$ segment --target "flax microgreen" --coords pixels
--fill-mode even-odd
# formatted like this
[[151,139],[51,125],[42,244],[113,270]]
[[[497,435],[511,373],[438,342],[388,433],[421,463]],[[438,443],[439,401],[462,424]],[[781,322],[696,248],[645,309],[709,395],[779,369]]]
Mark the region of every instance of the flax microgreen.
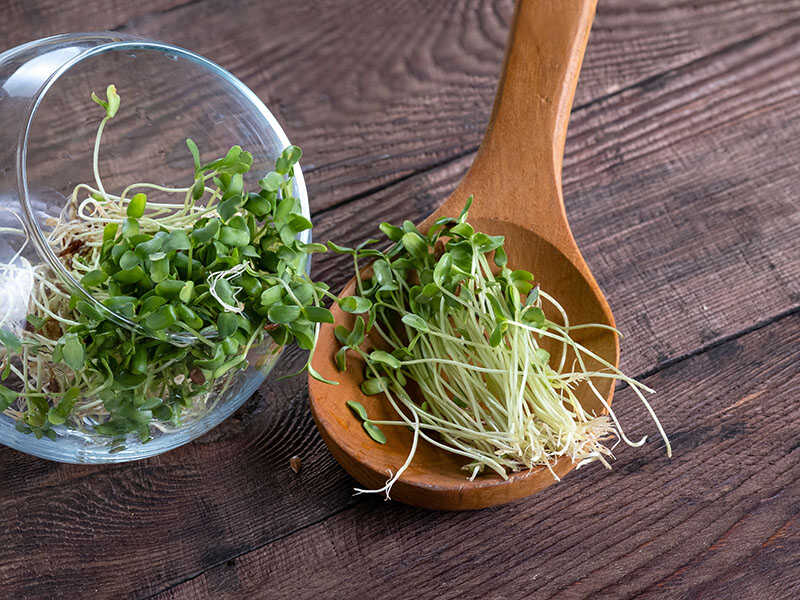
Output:
[[[379,227],[390,243],[383,252],[363,245],[355,249],[329,244],[334,252],[352,255],[357,269],[357,295],[339,299],[340,308],[359,315],[352,331],[339,325],[334,332],[341,346],[334,359],[339,370],[349,369],[348,356],[359,357],[366,372],[360,390],[365,396],[382,395],[399,417],[388,421],[369,420],[360,403],[348,403],[370,437],[381,443],[378,426],[409,426],[415,434],[407,460],[380,490],[358,490],[388,493],[411,462],[420,438],[443,450],[462,456],[470,479],[491,470],[505,479],[511,472],[542,466],[550,469],[563,456],[579,465],[598,460],[607,466],[611,451],[603,442],[617,436],[633,446],[642,444],[628,440],[598,387],[599,380],[610,379],[628,383],[653,416],[670,455],[669,441],[642,393],[653,391],[622,373],[615,366],[573,338],[572,331],[585,328],[612,329],[602,324],[571,325],[562,305],[536,285],[532,272],[510,268],[503,237],[476,231],[467,221],[471,198],[458,218],[441,218],[424,234],[408,221],[399,226],[383,222]],[[584,385],[608,414],[589,413],[579,402],[576,387]],[[367,259],[374,259],[371,269],[360,273],[357,266]],[[407,383],[414,382],[416,399],[408,393]],[[552,358],[545,346],[559,350]]]
[[[294,342],[313,352],[319,324],[333,322],[331,312],[320,304],[330,294],[324,284],[311,282],[306,267],[308,255],[326,248],[302,242],[297,235],[311,227],[294,192],[294,168],[302,153],[297,146],[289,146],[277,157],[274,169],[263,176],[253,190],[244,181],[253,164],[253,155],[236,145],[221,157],[205,161],[198,145],[190,139],[185,140],[191,159],[189,187],[171,187],[145,182],[132,183],[116,194],[104,188],[100,172],[99,151],[103,130],[120,111],[120,96],[111,84],[104,99],[93,93],[91,99],[105,111],[96,133],[93,157],[94,183],[76,186],[66,208],[49,234],[49,242],[66,267],[100,305],[63,285],[44,266],[33,269],[37,283],[25,328],[15,326],[7,315],[0,320],[0,374],[15,375],[15,387],[0,386],[0,409],[19,421],[19,430],[41,436],[54,437],[54,425],[94,431],[110,437],[114,451],[120,451],[131,433],[146,442],[157,431],[171,430],[207,412],[243,369],[269,365],[274,352],[265,355],[262,348]],[[21,268],[12,264],[0,266],[3,271]]]

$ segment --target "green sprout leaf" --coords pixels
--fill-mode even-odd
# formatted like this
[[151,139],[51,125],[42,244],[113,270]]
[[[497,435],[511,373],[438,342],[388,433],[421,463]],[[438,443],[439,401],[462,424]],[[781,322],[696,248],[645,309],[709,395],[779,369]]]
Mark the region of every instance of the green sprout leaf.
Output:
[[416,259],[424,259],[428,254],[428,245],[418,233],[412,232],[403,234],[401,241],[407,252]]
[[354,314],[364,313],[370,310],[372,306],[372,302],[364,297],[358,296],[347,296],[349,297],[342,298],[338,300],[338,304],[343,311]]
[[284,294],[284,290],[282,286],[278,285],[273,286],[268,288],[261,293],[260,300],[261,306],[270,306],[279,302],[280,302]]
[[381,350],[376,350],[369,355],[369,359],[374,362],[380,363],[388,366],[394,369],[398,369],[402,366],[400,361],[396,357],[389,353]]
[[496,325],[491,334],[489,338],[489,345],[493,347],[497,347],[500,343],[502,339],[508,328],[508,321],[502,321]]
[[206,225],[191,232],[191,236],[196,242],[201,244],[206,243],[216,236],[219,232],[221,223],[219,219],[211,219]]
[[341,246],[331,241],[328,241],[327,244],[332,251],[337,254],[353,254],[355,251],[351,248]]
[[170,263],[168,258],[165,253],[160,253],[157,255],[151,255],[150,260],[151,260],[150,269],[150,278],[155,284],[166,280],[169,276]]
[[544,312],[541,308],[533,306],[529,306],[522,315],[522,319],[524,323],[540,328],[545,325],[546,319]]
[[355,416],[364,421],[368,420],[368,415],[366,410],[364,406],[359,402],[350,400],[346,402],[346,403]]
[[530,306],[537,302],[539,298],[539,289],[538,285],[533,288],[530,291],[527,295],[525,302],[525,307]]
[[273,171],[268,173],[265,177],[258,182],[259,186],[264,190],[268,192],[277,192],[280,188],[284,181],[284,176],[277,172]]
[[421,317],[415,314],[407,314],[402,317],[402,322],[408,326],[423,333],[427,333],[429,330],[427,322]]
[[179,293],[179,299],[184,303],[189,303],[194,295],[194,289],[195,285],[193,281],[188,281],[183,283],[183,285]]
[[14,333],[7,329],[0,329],[0,344],[12,352],[18,353],[22,351],[22,342]]
[[335,361],[337,368],[340,372],[346,371],[347,367],[347,358],[346,354],[349,346],[343,346],[335,353]]
[[461,222],[454,226],[450,229],[450,233],[457,236],[468,239],[474,234],[474,230],[469,224],[464,222]]
[[156,331],[164,330],[174,325],[178,318],[175,308],[171,304],[166,304],[157,309],[144,320],[144,325],[149,329]]
[[135,236],[139,235],[140,230],[138,221],[135,219],[130,217],[123,221],[122,228],[122,234],[124,238],[129,239]]
[[504,242],[504,236],[491,236],[480,232],[474,234],[471,239],[472,243],[479,252],[483,253],[487,253],[500,247],[501,247]]
[[120,259],[119,264],[120,268],[124,270],[128,270],[132,269],[141,264],[141,260],[140,259],[135,252],[129,250],[124,253]]
[[[306,365],[309,375],[314,379],[326,384],[331,385],[339,385],[338,381],[331,380],[326,378],[319,373],[319,372],[312,366],[310,358]],[[313,356],[313,350],[312,353]]]
[[238,314],[227,312],[222,312],[217,319],[217,326],[219,338],[226,338],[234,334],[238,328],[239,323]]
[[83,343],[78,335],[74,333],[69,333],[64,335],[61,339],[63,343],[62,352],[64,362],[75,371],[79,371],[84,367],[85,361],[85,348]]
[[499,267],[505,267],[508,261],[507,254],[502,246],[497,248],[496,248],[495,252],[494,259],[495,264]]
[[441,286],[445,283],[445,278],[449,275],[452,267],[452,257],[448,252],[441,257],[437,263],[433,273],[433,280],[437,286]]
[[250,212],[255,216],[259,218],[262,218],[269,214],[272,208],[272,205],[270,201],[259,194],[250,193],[245,203],[244,208]]
[[354,348],[359,346],[364,340],[366,330],[366,326],[364,320],[360,315],[356,319],[353,330],[349,334],[347,340],[347,345]]
[[230,283],[225,278],[219,278],[214,284],[214,291],[222,302],[229,306],[235,305],[236,301],[233,290]]
[[217,210],[224,223],[227,222],[237,214],[243,201],[241,196],[236,195],[227,199],[220,203]]
[[294,213],[289,215],[288,224],[291,229],[294,233],[298,233],[312,228],[312,223],[306,218],[300,214]]
[[108,101],[107,112],[107,116],[112,119],[116,114],[120,106],[120,98],[117,92],[115,85],[108,85],[106,93]]
[[204,180],[199,176],[195,181],[191,189],[191,195],[193,200],[196,201],[200,200],[203,196],[205,192],[205,184]]
[[72,387],[63,395],[58,405],[51,407],[48,412],[48,421],[54,425],[60,425],[64,423],[69,415],[72,411],[75,403],[80,395],[80,388],[76,387]]
[[133,218],[141,218],[144,214],[147,200],[147,196],[143,193],[136,193],[131,199],[127,208],[127,216]]
[[195,167],[195,172],[199,171],[201,167],[200,156],[199,150],[196,144],[191,138],[186,138],[186,144],[192,156]]
[[243,230],[228,226],[223,226],[220,231],[219,238],[220,242],[229,246],[241,248],[249,245],[251,240],[249,231]]
[[137,266],[129,270],[122,270],[117,272],[112,275],[113,279],[121,284],[130,285],[138,282],[146,276],[144,270],[139,266]]
[[103,100],[97,96],[93,91],[91,94],[91,99],[96,103],[105,109],[107,119],[113,118],[116,114],[120,106],[120,98],[116,90],[116,88],[113,84],[108,86],[106,92],[107,100]]
[[384,222],[379,225],[379,229],[393,242],[397,242],[401,240],[405,232],[400,228],[392,225],[388,223]]
[[334,334],[336,338],[341,344],[346,346],[350,344],[348,342],[351,331],[345,327],[341,325],[337,325],[334,330]]
[[114,240],[117,234],[119,227],[119,223],[110,223],[105,225],[103,231],[103,242],[106,243]]
[[100,285],[105,282],[108,278],[107,273],[100,269],[96,269],[86,273],[81,280],[81,284],[85,287],[89,288],[96,287]]
[[364,380],[361,384],[360,388],[363,394],[368,396],[382,393],[387,389],[389,381],[388,378],[382,377],[377,377]]
[[300,307],[276,303],[271,306],[268,312],[268,317],[273,323],[286,324],[292,323],[300,317],[301,313]]
[[297,146],[290,146],[283,150],[281,155],[276,162],[276,171],[282,174],[288,174],[292,167],[299,161],[302,156],[302,150]]
[[164,240],[162,247],[164,252],[169,252],[181,250],[189,250],[191,247],[191,243],[186,232],[182,230],[174,230],[168,234]]
[[318,323],[333,323],[334,319],[331,311],[325,308],[313,306],[304,307],[304,313],[307,319],[310,321]]
[[25,317],[27,321],[34,330],[37,331],[41,330],[42,328],[48,320],[48,317],[41,317],[37,315],[33,314],[29,314]]
[[474,199],[472,195],[470,195],[467,200],[464,207],[459,215],[458,220],[460,223],[464,223],[468,216],[468,212],[472,204]]
[[362,426],[367,433],[372,439],[378,443],[383,444],[387,443],[387,438],[381,429],[376,425],[370,422],[365,421]]
[[374,276],[379,285],[384,286],[390,285],[394,283],[394,276],[388,262],[384,259],[379,259],[373,263],[372,267]]
[[3,385],[0,385],[0,412],[4,411],[12,405],[16,400],[19,395],[18,393]]

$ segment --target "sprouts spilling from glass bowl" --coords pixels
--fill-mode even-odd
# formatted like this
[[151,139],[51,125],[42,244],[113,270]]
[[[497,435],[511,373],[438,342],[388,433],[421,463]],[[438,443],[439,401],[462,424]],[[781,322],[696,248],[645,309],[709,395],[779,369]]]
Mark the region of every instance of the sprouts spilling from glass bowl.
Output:
[[[207,414],[243,369],[262,367],[279,348],[293,340],[306,350],[313,351],[320,322],[332,322],[331,312],[319,305],[328,287],[310,280],[305,269],[308,254],[326,249],[300,240],[297,235],[312,227],[292,193],[294,166],[302,155],[298,146],[285,147],[271,171],[258,182],[258,191],[247,192],[243,177],[252,167],[253,156],[235,145],[223,157],[204,163],[194,141],[185,140],[194,162],[192,185],[174,187],[144,182],[133,183],[114,193],[105,187],[100,175],[99,156],[103,130],[120,109],[120,97],[112,84],[103,100],[92,93],[92,99],[105,110],[97,131],[92,159],[94,182],[77,184],[59,216],[44,223],[48,243],[69,276],[58,276],[48,264],[33,265],[23,256],[28,237],[24,225],[7,227],[1,233],[22,240],[19,250],[0,269],[0,411],[16,420],[19,431],[55,439],[63,428],[104,436],[113,449],[122,449],[129,435],[146,442],[158,431],[171,431]],[[12,283],[24,281],[24,300]]]

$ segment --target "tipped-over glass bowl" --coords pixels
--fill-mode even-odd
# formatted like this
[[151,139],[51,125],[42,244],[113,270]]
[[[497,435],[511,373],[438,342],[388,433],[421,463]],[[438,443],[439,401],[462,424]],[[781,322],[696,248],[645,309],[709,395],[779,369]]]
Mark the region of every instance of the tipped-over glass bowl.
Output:
[[[71,277],[46,237],[77,183],[93,183],[92,152],[98,123],[104,112],[89,100],[92,90],[105,99],[106,86],[114,83],[122,99],[122,108],[103,133],[99,167],[105,189],[118,191],[130,183],[145,181],[166,185],[191,186],[194,167],[184,139],[193,138],[206,161],[221,156],[235,144],[253,154],[253,165],[244,181],[251,186],[268,172],[289,141],[272,114],[244,84],[228,72],[199,55],[171,45],[114,33],[78,33],[54,36],[19,46],[0,54],[0,296],[0,329],[12,334],[32,325],[27,322],[35,285],[46,285],[34,270],[91,304],[97,301]],[[181,445],[205,433],[234,412],[258,388],[279,357],[280,348],[271,342],[250,349],[248,369],[239,371],[223,390],[215,390],[204,409],[191,411],[178,427],[151,428],[152,439],[142,444],[137,434],[128,434],[123,444],[109,444],[109,438],[93,432],[90,421],[71,428],[62,424],[41,439],[19,430],[13,407],[0,415],[0,442],[24,452],[55,461],[78,463],[122,462],[156,455]],[[300,201],[303,214],[308,217],[307,195],[299,165],[294,166],[294,194]],[[7,389],[20,389],[20,378],[5,368],[0,346],[0,369]],[[123,315],[112,315],[119,324],[126,325]],[[308,230],[300,238],[310,243]]]

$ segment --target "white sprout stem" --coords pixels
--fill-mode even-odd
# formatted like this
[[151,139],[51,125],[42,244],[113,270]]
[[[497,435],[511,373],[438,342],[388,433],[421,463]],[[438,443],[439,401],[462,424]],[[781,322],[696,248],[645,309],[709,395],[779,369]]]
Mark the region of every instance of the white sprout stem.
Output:
[[100,194],[108,199],[100,177],[99,166],[99,153],[102,134],[106,123],[110,117],[106,116],[102,120],[98,128],[93,151],[93,171],[98,190],[99,190]]
[[[471,479],[487,468],[506,478],[507,473],[542,465],[558,480],[554,465],[560,457],[569,457],[578,467],[597,460],[607,467],[613,451],[603,444],[610,439],[636,446],[645,441],[630,441],[595,381],[607,380],[628,382],[647,409],[667,445],[667,455],[672,452],[662,427],[642,393],[653,390],[622,373],[618,368],[570,337],[571,332],[592,328],[618,333],[616,328],[601,324],[571,324],[564,308],[550,295],[540,289],[534,306],[541,307],[542,301],[549,303],[560,316],[561,324],[548,321],[540,328],[521,322],[525,307],[501,300],[510,312],[498,316],[489,295],[502,299],[501,287],[484,256],[473,254],[471,274],[456,294],[440,286],[440,303],[425,317],[427,332],[422,335],[407,325],[391,326],[410,313],[406,306],[410,286],[396,273],[398,290],[380,295],[374,302],[379,315],[373,328],[391,351],[402,347],[412,355],[399,361],[398,372],[416,383],[421,396],[413,401],[392,368],[370,362],[366,353],[358,349],[374,377],[389,377],[382,390],[400,420],[368,420],[374,425],[411,427],[415,436],[444,450],[467,457],[470,461],[465,467]],[[598,399],[607,415],[588,414],[571,388],[586,384],[585,392]],[[508,329],[498,346],[492,348],[487,339],[498,318],[505,318]],[[557,343],[561,354],[553,358],[553,367],[540,357],[543,337]],[[413,450],[404,464],[377,492],[388,494],[412,458]],[[586,360],[597,361],[601,370],[588,370]],[[364,295],[365,285],[359,276],[357,283],[358,293]],[[571,370],[567,368],[568,355],[575,354]],[[353,256],[354,266],[358,272],[358,256]]]
[[355,488],[356,494],[373,493],[385,493],[385,499],[390,501],[390,492],[392,487],[407,469],[410,465],[416,452],[418,442],[420,435],[419,418],[416,412],[414,412],[414,433],[410,450],[406,460],[393,476],[389,471],[390,478],[382,488],[374,490]]

